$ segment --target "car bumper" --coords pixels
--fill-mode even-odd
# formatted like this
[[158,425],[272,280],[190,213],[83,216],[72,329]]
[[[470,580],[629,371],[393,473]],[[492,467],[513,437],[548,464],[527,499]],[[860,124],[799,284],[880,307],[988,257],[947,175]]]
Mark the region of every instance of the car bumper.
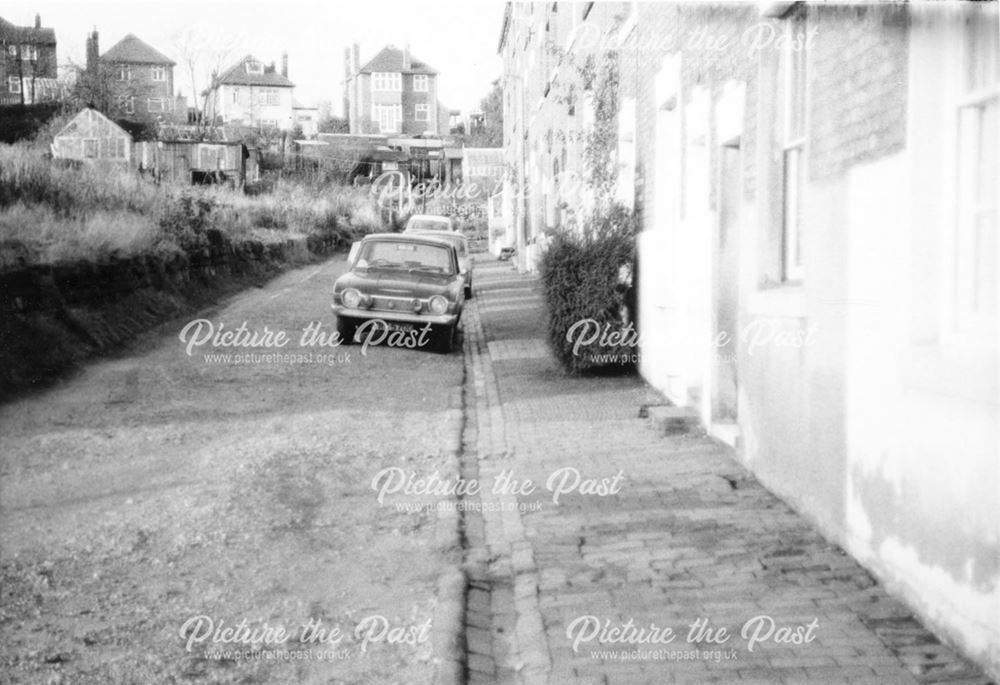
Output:
[[430,324],[439,326],[443,325],[447,326],[454,325],[460,318],[461,312],[438,315],[428,314],[416,314],[411,312],[362,309],[349,308],[336,304],[331,304],[332,309],[335,315],[357,319],[376,320],[383,320],[388,322],[409,323],[417,325]]

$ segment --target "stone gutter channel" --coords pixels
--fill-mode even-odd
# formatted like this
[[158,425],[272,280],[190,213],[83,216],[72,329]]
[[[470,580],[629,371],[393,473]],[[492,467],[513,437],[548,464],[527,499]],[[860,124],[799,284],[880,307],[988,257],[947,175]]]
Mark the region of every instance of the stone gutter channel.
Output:
[[[467,304],[464,320],[464,377],[461,437],[455,456],[458,476],[467,482],[474,479],[482,485],[478,494],[454,497],[455,508],[440,516],[442,541],[454,540],[464,552],[462,570],[443,579],[439,588],[439,607],[434,623],[438,627],[435,654],[439,664],[435,681],[436,685],[505,685],[542,683],[551,667],[541,616],[538,608],[537,571],[514,495],[491,493],[487,486],[509,462],[502,409],[486,343],[477,296]],[[454,607],[461,600],[461,612]]]

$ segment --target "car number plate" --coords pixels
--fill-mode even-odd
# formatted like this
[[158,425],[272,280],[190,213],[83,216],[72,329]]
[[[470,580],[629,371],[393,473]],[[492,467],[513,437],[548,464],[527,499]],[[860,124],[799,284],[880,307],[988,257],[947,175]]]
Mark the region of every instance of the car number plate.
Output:
[[398,331],[405,332],[413,330],[413,325],[408,323],[392,322],[385,322],[386,328],[390,331]]

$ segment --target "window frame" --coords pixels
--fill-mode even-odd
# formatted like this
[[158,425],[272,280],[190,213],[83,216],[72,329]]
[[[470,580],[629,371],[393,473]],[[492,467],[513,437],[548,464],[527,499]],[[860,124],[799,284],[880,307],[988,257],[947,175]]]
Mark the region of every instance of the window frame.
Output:
[[165,66],[161,65],[153,65],[150,69],[150,77],[153,82],[167,82],[167,71]]
[[413,74],[413,92],[429,92],[429,76],[426,74]]
[[[377,124],[381,133],[397,133],[401,131],[402,117],[401,104],[393,104],[373,103],[372,108],[372,121]],[[389,118],[394,125],[392,128],[387,128],[384,124],[385,120],[382,115],[387,112],[391,113]]]
[[123,82],[130,81],[132,77],[131,69],[130,65],[122,63],[115,64],[116,74],[116,81]]
[[264,67],[263,62],[252,58],[244,63],[245,71],[247,74],[256,75],[262,75],[264,72]]
[[402,89],[402,72],[372,72],[372,90],[379,92],[400,92]]
[[[953,122],[955,172],[952,190],[955,200],[954,228],[950,236],[948,318],[949,335],[968,339],[995,340],[1000,307],[996,295],[1000,266],[1000,239],[998,226],[1000,208],[995,190],[1000,172],[994,139],[992,160],[982,158],[990,153],[990,146],[982,140],[991,133],[995,138],[1000,114],[1000,68],[995,67],[1000,55],[1000,47],[996,37],[988,47],[991,51],[977,59],[973,54],[970,26],[977,20],[984,22],[996,19],[988,10],[970,5],[971,17],[959,30],[956,88],[950,107]],[[993,71],[980,83],[971,77],[970,67],[993,64]],[[987,250],[979,249],[981,219],[985,214],[988,232],[992,226],[992,240],[987,236]],[[992,259],[992,273],[982,277],[975,272],[979,258]],[[985,112],[992,112],[993,126],[982,126]],[[993,300],[984,308],[976,304],[982,295]],[[992,184],[988,176],[984,184],[983,174],[992,174]]]
[[802,209],[803,191],[806,184],[809,79],[807,43],[794,40],[796,34],[805,35],[808,29],[806,6],[796,4],[782,19],[782,33],[785,39],[780,58],[780,77],[783,83],[781,147],[781,209],[780,270],[782,283],[801,284],[805,277],[805,268],[802,259]]
[[[146,111],[150,113],[164,113],[168,111],[166,98],[158,97],[147,97]],[[153,103],[158,103],[158,108],[154,110]]]
[[[414,105],[414,121],[421,122],[430,122],[430,106],[425,103],[418,103]],[[421,113],[423,113],[424,117],[421,117]]]
[[13,94],[22,94],[22,87],[21,78],[16,75],[8,75],[8,93]]

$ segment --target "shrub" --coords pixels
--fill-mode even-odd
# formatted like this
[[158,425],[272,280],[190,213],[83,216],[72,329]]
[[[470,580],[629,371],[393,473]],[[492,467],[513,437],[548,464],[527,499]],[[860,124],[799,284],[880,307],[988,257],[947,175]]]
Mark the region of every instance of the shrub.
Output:
[[206,249],[209,244],[207,232],[210,228],[214,228],[212,212],[216,205],[213,198],[183,193],[168,205],[160,219],[159,226],[163,236],[174,243],[181,249],[189,254],[200,252]]
[[[606,212],[597,215],[587,222],[582,233],[563,233],[556,236],[541,260],[541,274],[548,317],[548,333],[550,346],[564,368],[572,372],[600,366],[626,366],[622,361],[631,359],[634,351],[626,341],[602,341],[600,336],[589,335],[595,331],[629,331],[621,313],[628,301],[631,271],[634,260],[634,217],[619,205],[612,205]],[[567,340],[567,334],[573,330],[574,340]],[[582,328],[588,320],[596,323]]]

